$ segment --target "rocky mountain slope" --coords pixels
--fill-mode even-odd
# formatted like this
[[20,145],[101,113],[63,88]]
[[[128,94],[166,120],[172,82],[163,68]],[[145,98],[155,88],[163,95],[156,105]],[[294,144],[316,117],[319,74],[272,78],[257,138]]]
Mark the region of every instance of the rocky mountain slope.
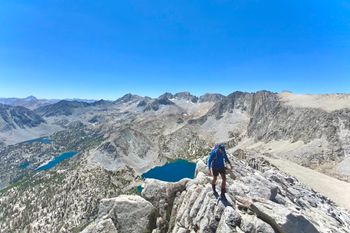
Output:
[[22,129],[27,127],[32,128],[37,126],[46,121],[43,118],[36,114],[32,111],[23,107],[15,107],[7,105],[0,104],[0,131],[2,132],[6,131],[10,131],[13,129],[22,128]]
[[306,187],[295,178],[282,172],[261,158],[253,158],[248,161],[244,161],[230,158],[233,160],[234,168],[228,176],[228,187],[225,196],[213,194],[210,183],[212,178],[206,175],[208,169],[201,159],[197,163],[196,176],[194,180],[185,179],[175,183],[171,183],[150,179],[145,179],[142,197],[122,195],[117,197],[101,200],[98,209],[95,219],[81,233],[102,232],[106,233],[125,232],[150,232],[154,233],[173,232],[256,232],[287,233],[350,232],[350,214],[337,206],[325,197]]
[[70,115],[73,113],[73,109],[78,108],[83,108],[89,106],[89,104],[85,102],[73,101],[62,100],[54,104],[40,107],[35,110],[36,113],[42,116],[48,117],[62,115],[66,115],[64,116]]
[[[174,94],[166,93],[157,98],[144,97],[128,94],[113,102],[101,100],[93,103],[85,103],[77,101],[64,101],[31,111],[22,115],[34,114],[45,121],[31,127],[27,125],[22,128],[12,128],[0,134],[0,229],[4,232],[78,232],[109,228],[112,233],[114,229],[123,232],[124,227],[115,219],[130,219],[122,208],[120,214],[105,218],[111,207],[116,214],[114,198],[121,194],[133,194],[140,183],[140,175],[151,168],[177,158],[196,159],[206,157],[213,143],[224,142],[229,151],[244,159],[262,155],[275,158],[283,158],[349,182],[350,158],[350,130],[349,107],[346,100],[330,109],[319,103],[337,102],[339,98],[347,100],[347,95],[334,95],[319,97],[299,96],[289,93],[276,93],[262,91],[255,93],[235,92],[227,96],[208,94],[196,97],[187,92]],[[329,232],[337,228],[349,230],[347,225],[331,219],[332,215],[340,216],[340,222],[348,221],[347,213],[319,194],[302,185],[295,179],[272,167],[268,167],[281,181],[277,181],[267,175],[266,170],[262,173],[245,166],[247,162],[235,161],[238,180],[229,180],[231,189],[228,193],[228,201],[232,204],[234,200],[242,202],[247,199],[254,205],[244,207],[250,220],[255,227],[260,223],[269,229],[261,220],[276,230],[290,220],[287,226],[297,219],[319,232],[328,232],[319,221],[330,221]],[[177,212],[181,213],[174,203],[182,204],[181,195],[170,202],[166,200],[162,205],[170,206],[162,210],[147,194],[147,180],[143,196],[147,201],[134,197],[122,196],[118,203],[127,203],[152,211],[150,218],[164,216],[156,221],[150,221],[150,229],[167,230],[185,232],[198,225],[202,230],[205,220],[195,219],[180,220],[176,216]],[[198,189],[197,195],[204,195],[201,201],[210,203],[215,200],[205,186],[211,179],[200,173],[194,181],[187,181],[175,190],[190,194]],[[36,172],[37,167],[65,151],[78,151],[78,155],[48,171]],[[279,188],[275,197],[282,197],[284,204],[265,196],[261,197],[259,193],[269,193],[262,187],[274,185]],[[256,197],[265,198],[260,211],[275,218],[275,223],[265,219],[251,209],[258,208]],[[52,142],[48,144],[39,142],[31,143],[20,142],[42,136],[48,137]],[[274,209],[282,215],[291,212],[290,219],[280,219],[267,211],[264,207]],[[241,220],[234,225],[237,231],[254,232],[253,228],[245,228]],[[140,225],[135,224],[135,229],[145,229],[148,218],[143,218]],[[227,208],[218,207],[221,220]],[[106,204],[103,211],[99,214],[101,202]],[[246,215],[236,208],[241,219]],[[255,192],[253,186],[261,187],[260,181],[264,185]],[[209,210],[203,209],[201,214],[205,215]],[[298,105],[302,98],[308,100]],[[314,199],[317,205],[308,203]],[[23,162],[30,164],[21,168]],[[234,189],[241,186],[240,192]],[[105,202],[99,201],[106,198]]]
[[[253,93],[234,92],[225,98],[225,99],[217,103],[201,121],[205,126],[209,121],[211,127],[215,129],[215,125],[222,125],[222,130],[227,132],[219,134],[214,134],[216,141],[228,141],[232,140],[237,149],[242,149],[255,152],[268,153],[291,160],[299,164],[323,171],[348,181],[348,173],[340,171],[337,166],[343,161],[348,159],[349,155],[349,125],[350,121],[349,112],[349,107],[343,104],[339,106],[332,111],[328,111],[320,106],[314,105],[309,105],[298,106],[289,104],[283,95],[264,91]],[[336,105],[337,99],[333,99]],[[235,117],[236,121],[232,121]]]

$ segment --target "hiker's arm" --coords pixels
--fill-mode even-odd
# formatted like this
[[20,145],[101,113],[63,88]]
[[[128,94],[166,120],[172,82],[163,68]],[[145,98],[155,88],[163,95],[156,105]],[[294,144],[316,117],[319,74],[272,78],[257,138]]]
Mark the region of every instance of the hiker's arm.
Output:
[[209,172],[211,175],[211,168],[213,157],[213,152],[211,152],[208,158],[208,164]]
[[226,151],[224,151],[223,155],[224,153],[224,158],[225,160],[229,165],[232,170],[232,165],[229,159],[228,158],[227,153],[226,155]]

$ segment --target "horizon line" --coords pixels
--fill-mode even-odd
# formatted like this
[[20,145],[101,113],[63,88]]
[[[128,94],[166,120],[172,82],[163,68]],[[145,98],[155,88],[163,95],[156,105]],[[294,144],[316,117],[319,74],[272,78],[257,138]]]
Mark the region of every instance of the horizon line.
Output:
[[199,97],[200,97],[206,94],[218,94],[222,95],[226,97],[232,94],[237,92],[248,93],[269,92],[278,94],[285,93],[290,93],[296,95],[350,95],[350,93],[341,92],[337,92],[331,93],[330,92],[324,93],[305,93],[295,92],[287,90],[283,90],[279,92],[261,89],[262,90],[254,91],[243,91],[237,90],[233,91],[226,95],[218,92],[206,92],[203,94],[199,95],[193,94],[193,93],[189,91],[185,91],[173,92],[166,91],[161,94],[157,96],[144,95],[140,95],[136,93],[130,92],[128,92],[120,96],[113,99],[109,98],[94,98],[76,97],[54,98],[38,97],[32,94],[25,97],[17,97],[13,96],[9,97],[0,96],[0,99],[20,99],[35,98],[38,100],[62,100],[77,101],[81,100],[86,101],[97,101],[101,100],[110,101],[114,101],[118,99],[123,97],[128,94],[135,95],[142,97],[157,98],[162,95],[166,93],[169,93],[173,95],[181,93],[186,93],[186,92],[194,96]]

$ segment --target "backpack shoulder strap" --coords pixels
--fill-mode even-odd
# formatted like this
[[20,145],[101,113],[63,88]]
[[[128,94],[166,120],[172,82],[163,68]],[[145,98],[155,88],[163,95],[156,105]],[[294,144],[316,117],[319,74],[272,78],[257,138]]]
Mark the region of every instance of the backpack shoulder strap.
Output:
[[217,150],[215,150],[215,158],[214,156],[213,160],[216,160],[218,155],[217,154]]

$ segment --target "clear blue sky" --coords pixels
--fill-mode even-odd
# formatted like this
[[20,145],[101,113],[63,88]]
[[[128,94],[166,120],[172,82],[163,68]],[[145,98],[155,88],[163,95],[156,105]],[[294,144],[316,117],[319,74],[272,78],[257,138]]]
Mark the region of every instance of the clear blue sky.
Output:
[[228,94],[236,90],[253,91],[264,89],[275,91],[288,90],[299,93],[321,93],[350,92],[350,0],[180,0],[167,1],[163,0],[104,1],[88,0],[2,0],[0,10],[0,96],[5,97],[34,95],[41,98],[69,98],[73,97],[114,99],[128,92],[155,97],[166,91],[175,92],[186,90],[198,95],[208,92],[216,92]]

